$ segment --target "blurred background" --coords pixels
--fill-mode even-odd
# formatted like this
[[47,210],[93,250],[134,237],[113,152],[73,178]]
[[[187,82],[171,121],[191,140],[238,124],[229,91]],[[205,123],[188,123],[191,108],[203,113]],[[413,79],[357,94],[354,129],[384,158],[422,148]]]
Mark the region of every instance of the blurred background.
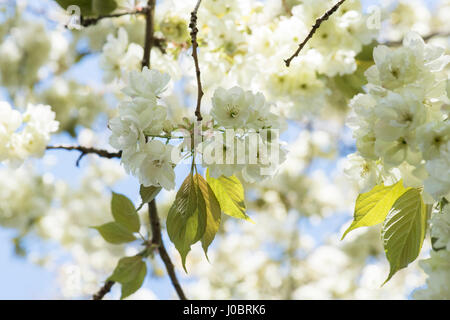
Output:
[[[352,219],[353,207],[359,187],[349,180],[344,172],[346,156],[357,150],[350,130],[345,126],[346,106],[349,97],[328,97],[324,108],[319,114],[305,110],[306,117],[289,121],[282,137],[291,153],[277,176],[256,186],[246,185],[248,213],[256,224],[224,217],[220,231],[210,249],[208,263],[200,246],[195,245],[187,261],[187,275],[181,267],[178,254],[163,229],[164,240],[176,265],[176,271],[189,298],[216,299],[411,299],[414,291],[424,287],[426,277],[416,263],[401,271],[388,283],[380,287],[390,270],[381,246],[379,228],[362,228],[354,231],[344,241],[339,240]],[[138,246],[109,246],[89,227],[111,220],[109,203],[112,190],[127,195],[135,204],[139,204],[139,185],[136,179],[125,174],[118,161],[85,156],[77,167],[78,152],[50,150],[42,158],[30,161],[15,170],[0,164],[0,299],[87,299],[101,287],[120,257],[138,253]],[[108,148],[109,130],[105,130],[108,118],[112,116],[118,99],[116,83],[104,84],[105,73],[100,66],[102,47],[109,33],[115,33],[120,26],[126,28],[131,41],[141,43],[144,29],[142,19],[126,17],[109,21],[78,31],[66,30],[67,16],[54,1],[0,1],[0,99],[19,107],[29,101],[52,105],[62,126],[60,132],[52,138],[51,145],[76,144]],[[425,35],[430,34],[440,6],[449,6],[448,1],[361,1],[364,13],[373,5],[380,9],[383,21],[378,41],[398,41],[410,29]],[[167,68],[171,74],[182,73],[163,100],[178,117],[189,114],[193,94],[192,83],[194,74],[187,54],[172,62],[156,48],[151,52],[156,68]],[[158,256],[149,260],[150,271],[142,288],[130,299],[170,299],[177,298]],[[15,53],[7,40],[11,35],[35,44],[27,53],[29,64],[21,62],[22,70],[9,61]],[[157,198],[160,215],[163,222],[176,192],[162,192]],[[156,17],[162,20],[171,7],[158,1]],[[190,169],[181,164],[176,170],[178,186]],[[260,1],[263,7],[282,9],[278,1]],[[117,285],[106,298],[117,299],[121,294]],[[427,256],[430,244],[426,242],[421,259]],[[140,213],[143,222],[147,220],[145,207]],[[123,1],[125,6],[133,6],[132,1]],[[45,63],[38,60],[46,54]],[[211,98],[208,90],[205,101]],[[186,7],[194,3],[186,0]],[[287,1],[291,7],[296,1]]]

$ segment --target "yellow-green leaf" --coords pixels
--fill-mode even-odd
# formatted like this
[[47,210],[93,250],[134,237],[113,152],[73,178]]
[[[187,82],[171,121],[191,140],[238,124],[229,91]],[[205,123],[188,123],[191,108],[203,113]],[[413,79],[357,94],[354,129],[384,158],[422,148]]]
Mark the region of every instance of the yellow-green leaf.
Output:
[[135,236],[126,228],[116,222],[111,222],[109,223],[95,227],[94,228],[98,230],[102,237],[108,242],[114,244],[119,244],[131,242],[136,240]]
[[401,195],[407,191],[407,189],[403,187],[403,183],[401,179],[400,181],[393,185],[389,186],[385,186],[382,184],[375,186],[371,191],[359,195],[356,201],[354,215],[354,220],[350,226],[345,232],[342,239],[351,231],[357,228],[365,226],[372,226],[380,223],[384,221],[389,211],[394,203]]
[[246,213],[246,207],[244,201],[244,189],[241,183],[237,177],[233,176],[228,177],[222,176],[218,178],[214,178],[209,175],[209,169],[206,173],[207,178],[207,182],[213,191],[220,205],[222,212],[228,215],[232,216],[236,218],[243,219],[253,222],[250,218]]
[[133,204],[126,196],[119,194],[113,192],[112,196],[111,205],[111,210],[115,221],[119,224],[123,226],[131,232],[138,232],[140,228],[140,224],[139,217]]
[[206,226],[205,231],[201,240],[204,251],[206,256],[209,245],[212,243],[219,228],[221,220],[221,209],[218,201],[214,193],[211,188],[203,177],[199,175],[196,175],[199,188],[202,194],[205,201],[206,209]]
[[205,232],[206,226],[206,208],[205,201],[198,185],[198,177],[190,173],[181,186],[177,194],[174,202],[169,211],[166,223],[167,225],[167,231],[170,239],[174,244],[181,256],[184,269],[187,272],[185,264],[187,255],[190,250],[191,245],[200,240]]
[[390,272],[385,282],[389,281],[394,274],[399,270],[406,267],[410,263],[416,259],[421,250],[427,227],[427,211],[420,192],[418,189],[410,189],[397,199],[389,212],[383,225],[382,234],[383,242],[386,256],[390,264]]

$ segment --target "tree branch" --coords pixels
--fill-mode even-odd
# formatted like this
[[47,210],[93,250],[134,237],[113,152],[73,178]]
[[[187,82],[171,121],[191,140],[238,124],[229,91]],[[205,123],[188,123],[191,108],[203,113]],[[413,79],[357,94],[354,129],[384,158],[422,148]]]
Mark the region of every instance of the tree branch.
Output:
[[323,14],[320,18],[316,19],[315,23],[307,36],[303,41],[304,42],[300,43],[298,48],[292,56],[285,60],[284,61],[286,65],[288,68],[290,64],[293,59],[298,56],[300,52],[306,44],[312,37],[317,30],[324,21],[328,20],[328,19],[345,1],[346,0],[341,0],[337,3],[333,6],[333,7]]
[[108,281],[110,280],[106,281],[104,285],[98,292],[93,295],[93,300],[102,300],[105,295],[110,292],[110,291],[112,287],[115,283],[114,281]]
[[[165,248],[162,238],[160,221],[158,215],[155,198],[148,204],[149,210],[149,218],[152,234],[152,238],[148,241],[147,246],[150,248],[156,248],[165,266],[172,284],[181,300],[187,300],[187,299],[177,278],[174,266]],[[144,55],[142,61],[142,68],[146,67],[150,68],[150,63],[151,51],[155,43],[154,32],[154,15],[156,0],[150,0],[147,2],[146,15],[146,27],[144,51]],[[101,300],[105,294],[109,292],[114,283],[113,281],[107,281],[104,286],[100,289],[98,293],[93,296],[93,300]]]
[[[149,218],[152,234],[152,238],[149,242],[149,247],[156,247],[163,261],[171,281],[178,295],[181,300],[187,300],[187,299],[176,276],[174,266],[164,246],[162,238],[160,221],[158,215],[155,198],[148,204],[149,214]],[[147,6],[148,8],[146,18],[146,29],[145,42],[144,55],[142,63],[142,68],[146,67],[150,68],[150,60],[151,52],[154,42],[154,22],[155,0],[149,0]]]
[[194,9],[191,13],[191,20],[189,26],[191,30],[192,50],[192,58],[193,56],[196,71],[197,87],[198,87],[197,104],[195,114],[197,118],[197,121],[202,121],[201,108],[201,100],[204,94],[203,92],[200,75],[201,75],[199,66],[197,49],[198,47],[197,36],[198,32],[197,23],[197,15],[199,7],[201,3],[201,0],[198,1]]
[[76,166],[78,167],[81,160],[85,155],[90,154],[97,154],[98,156],[110,159],[115,158],[120,158],[122,154],[120,151],[115,153],[110,152],[105,150],[93,148],[92,147],[76,146],[68,146],[60,145],[58,146],[47,146],[46,149],[48,150],[52,150],[61,149],[71,151],[75,150],[81,152],[80,156],[79,157],[76,162]]
[[[104,19],[120,17],[128,15],[144,15],[148,16],[149,12],[149,8],[154,11],[154,4],[153,6],[149,6],[142,8],[137,9],[133,11],[104,15],[96,17],[92,17],[84,18],[82,15],[80,18],[80,25],[84,27],[89,27],[89,26],[97,24],[99,21]],[[156,37],[152,37],[153,41],[152,47],[153,46],[157,47],[164,55],[166,52],[166,39]]]
[[290,8],[289,7],[288,2],[287,4],[286,0],[281,0],[281,3],[284,10],[288,16],[292,16],[292,13]]
[[146,67],[150,68],[150,57],[152,48],[154,44],[154,23],[155,1],[157,0],[149,0],[147,4],[146,17],[146,28],[145,35],[144,54],[142,62],[142,68]]
[[[431,33],[422,37],[422,38],[425,42],[433,38],[438,37],[450,37],[450,32],[434,32],[432,33]],[[403,39],[396,41],[387,41],[383,43],[379,43],[388,46],[398,46],[402,45],[403,41]]]
[[89,26],[97,24],[100,20],[111,18],[121,17],[127,15],[133,15],[146,14],[147,8],[143,8],[137,9],[133,11],[118,13],[113,14],[103,15],[96,17],[92,17],[84,18],[82,15],[80,18],[80,25],[84,27],[89,27]]
[[149,213],[149,217],[152,234],[152,237],[150,245],[156,247],[161,258],[165,266],[170,279],[172,284],[176,291],[180,300],[187,300],[187,299],[179,282],[176,275],[174,266],[166,250],[162,239],[161,228],[160,220],[159,219],[155,200],[152,200],[148,205]]

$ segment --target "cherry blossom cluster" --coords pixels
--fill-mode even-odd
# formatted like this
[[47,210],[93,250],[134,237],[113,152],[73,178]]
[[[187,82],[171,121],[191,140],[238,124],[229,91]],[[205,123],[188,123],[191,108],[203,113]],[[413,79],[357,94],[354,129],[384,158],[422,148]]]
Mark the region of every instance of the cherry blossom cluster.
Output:
[[450,195],[450,156],[450,125],[448,121],[448,74],[444,68],[450,61],[450,56],[445,54],[445,49],[425,43],[417,33],[409,33],[404,39],[402,47],[393,49],[382,45],[375,48],[373,53],[375,64],[365,72],[368,80],[367,93],[356,95],[350,103],[351,110],[348,125],[352,128],[359,154],[351,156],[353,167],[352,171],[364,182],[364,188],[370,188],[378,183],[402,178],[407,186],[424,187],[427,202],[432,203]]
[[8,102],[4,101],[0,101],[0,161],[4,161],[14,166],[21,165],[26,158],[31,157],[41,157],[44,153],[47,145],[50,140],[50,135],[58,130],[59,123],[55,119],[55,114],[48,105],[40,105],[28,104],[26,112],[22,114],[18,111],[12,108]]
[[146,66],[141,72],[135,70],[129,74],[127,86],[123,89],[123,93],[127,95],[128,99],[121,101],[118,108],[118,116],[110,120],[109,126],[112,131],[109,143],[115,148],[122,151],[122,162],[127,172],[139,178],[139,182],[145,186],[157,185],[171,191],[175,186],[175,177],[174,168],[175,164],[172,160],[173,146],[154,138],[162,135],[166,124],[167,112],[166,108],[158,104],[158,99],[167,87],[170,77],[155,70],[149,70]]

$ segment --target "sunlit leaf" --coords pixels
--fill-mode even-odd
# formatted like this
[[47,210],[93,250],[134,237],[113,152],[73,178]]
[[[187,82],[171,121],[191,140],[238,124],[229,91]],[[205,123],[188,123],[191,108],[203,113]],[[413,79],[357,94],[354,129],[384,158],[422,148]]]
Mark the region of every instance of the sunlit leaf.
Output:
[[389,186],[385,186],[382,184],[376,186],[370,191],[359,195],[356,201],[354,215],[354,220],[350,226],[345,232],[342,239],[351,231],[357,228],[365,226],[372,226],[380,223],[384,221],[389,211],[394,203],[407,189],[403,187],[403,183],[401,179],[400,181],[393,185]]
[[390,272],[388,277],[385,282],[389,281],[394,274],[399,270],[408,266],[408,264],[415,260],[420,253],[425,235],[427,226],[427,211],[420,192],[418,189],[409,189],[395,201],[385,220],[382,231],[382,235],[386,256],[390,264]]
[[244,200],[244,189],[239,179],[234,176],[227,177],[222,175],[220,178],[214,178],[209,175],[209,171],[208,169],[206,174],[207,178],[207,182],[213,191],[220,205],[222,212],[233,217],[250,221],[252,221],[246,213],[246,208]]
[[186,272],[185,262],[187,254],[190,250],[191,245],[200,240],[204,233],[206,228],[206,208],[205,201],[201,192],[198,186],[198,177],[191,173],[185,180],[177,193],[175,201],[169,211],[166,224],[169,237],[181,255],[183,266]]
[[199,188],[202,194],[205,201],[206,209],[206,227],[205,231],[201,240],[203,249],[206,255],[207,255],[208,246],[212,243],[219,228],[221,220],[221,209],[218,201],[214,193],[210,187],[205,179],[201,175],[196,175]]

